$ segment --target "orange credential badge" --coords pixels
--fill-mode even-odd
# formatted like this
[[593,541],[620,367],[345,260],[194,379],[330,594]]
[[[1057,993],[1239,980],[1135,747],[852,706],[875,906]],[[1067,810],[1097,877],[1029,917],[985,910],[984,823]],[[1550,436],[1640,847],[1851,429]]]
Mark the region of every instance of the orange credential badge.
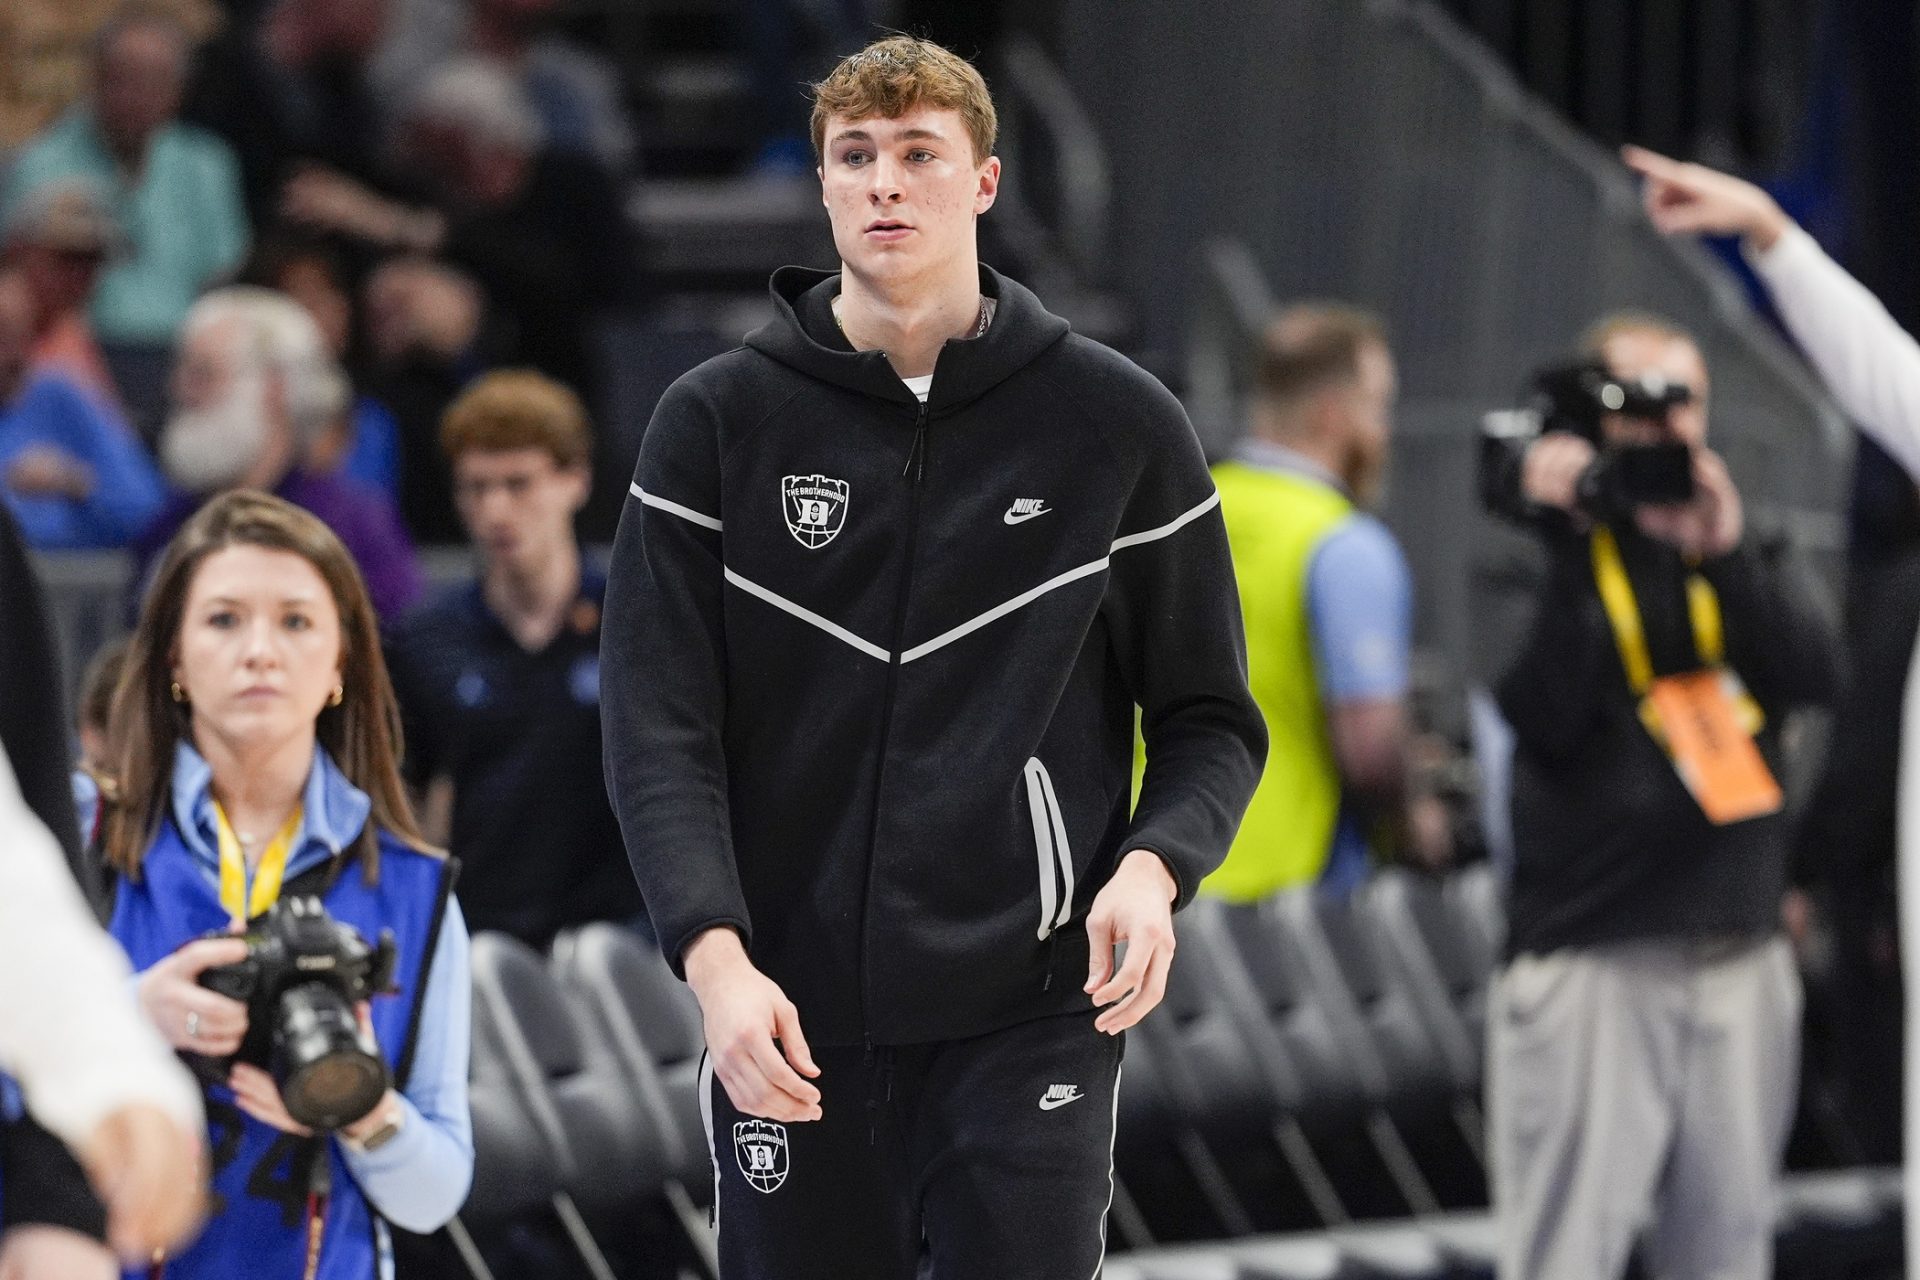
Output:
[[1709,669],[1655,679],[1647,692],[1665,736],[1667,749],[1682,780],[1711,823],[1725,825],[1780,812],[1784,795],[1755,743],[1742,712],[1739,688],[1725,669]]

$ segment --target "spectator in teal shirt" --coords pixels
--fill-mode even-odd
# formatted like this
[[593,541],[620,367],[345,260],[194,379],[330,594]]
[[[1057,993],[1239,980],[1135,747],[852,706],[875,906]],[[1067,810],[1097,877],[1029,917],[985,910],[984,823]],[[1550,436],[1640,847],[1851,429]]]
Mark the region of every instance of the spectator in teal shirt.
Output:
[[103,344],[165,349],[195,296],[234,271],[248,251],[248,233],[237,163],[224,141],[177,119],[192,43],[186,30],[162,15],[144,14],[118,19],[100,34],[96,47],[94,92],[21,152],[6,185],[5,209],[45,181],[78,176],[90,179],[106,192],[131,243],[131,253],[113,262],[101,278],[91,303],[92,324]]

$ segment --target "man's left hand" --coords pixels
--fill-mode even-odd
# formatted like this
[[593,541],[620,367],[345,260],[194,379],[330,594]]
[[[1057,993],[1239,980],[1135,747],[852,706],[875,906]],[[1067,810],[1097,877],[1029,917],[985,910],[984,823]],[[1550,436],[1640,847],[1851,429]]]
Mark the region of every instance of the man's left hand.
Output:
[[47,497],[83,501],[91,495],[96,483],[93,469],[69,452],[57,446],[41,443],[21,449],[5,472],[5,486],[23,497]]
[[[1096,1006],[1105,1006],[1094,1025],[1097,1031],[1115,1035],[1137,1024],[1163,999],[1175,945],[1171,908],[1178,886],[1160,856],[1149,850],[1134,850],[1125,855],[1114,875],[1094,899],[1086,924],[1091,944],[1089,976],[1085,988]],[[1123,964],[1114,972],[1114,947],[1123,941],[1127,947]]]
[[1724,462],[1713,451],[1701,447],[1694,451],[1695,497],[1685,504],[1643,506],[1635,514],[1636,523],[1645,535],[1671,544],[1683,554],[1698,559],[1711,559],[1731,553],[1738,545],[1744,533],[1743,505]]

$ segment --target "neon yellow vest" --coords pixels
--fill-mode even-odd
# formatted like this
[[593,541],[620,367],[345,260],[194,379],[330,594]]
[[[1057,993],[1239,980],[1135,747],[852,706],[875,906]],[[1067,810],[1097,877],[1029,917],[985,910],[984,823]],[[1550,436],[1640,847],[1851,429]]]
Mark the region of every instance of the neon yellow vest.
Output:
[[1353,513],[1352,503],[1344,494],[1310,477],[1228,461],[1213,468],[1237,578],[1247,640],[1250,688],[1265,718],[1269,736],[1268,762],[1227,859],[1201,886],[1201,892],[1233,902],[1255,901],[1275,891],[1318,879],[1330,853],[1340,808],[1341,788],[1328,734],[1310,633],[1306,583],[1312,555],[1325,536]]

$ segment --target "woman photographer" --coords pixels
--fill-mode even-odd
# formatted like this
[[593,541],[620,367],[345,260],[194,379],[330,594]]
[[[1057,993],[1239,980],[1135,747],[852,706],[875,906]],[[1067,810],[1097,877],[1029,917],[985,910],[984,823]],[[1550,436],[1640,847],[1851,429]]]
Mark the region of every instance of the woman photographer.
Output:
[[[472,1145],[466,1093],[469,1034],[468,940],[445,860],[420,840],[397,770],[399,723],[365,586],[341,541],[314,516],[266,494],[237,490],[214,499],[182,527],[162,556],[128,652],[112,711],[114,799],[103,816],[100,845],[114,881],[111,931],[133,959],[142,1007],[174,1047],[200,1059],[207,1085],[214,1212],[200,1240],[163,1264],[166,1280],[241,1275],[309,1280],[369,1280],[392,1275],[384,1221],[422,1232],[439,1228],[462,1204],[472,1175]],[[390,930],[397,950],[393,993],[356,1007],[394,1081],[370,1112],[328,1134],[313,1132],[292,1118],[275,1077],[259,1065],[227,1061],[248,1032],[249,1006],[202,986],[205,971],[249,959],[245,941],[207,937],[260,920],[281,897],[318,896],[334,920],[352,926],[370,943]]]

